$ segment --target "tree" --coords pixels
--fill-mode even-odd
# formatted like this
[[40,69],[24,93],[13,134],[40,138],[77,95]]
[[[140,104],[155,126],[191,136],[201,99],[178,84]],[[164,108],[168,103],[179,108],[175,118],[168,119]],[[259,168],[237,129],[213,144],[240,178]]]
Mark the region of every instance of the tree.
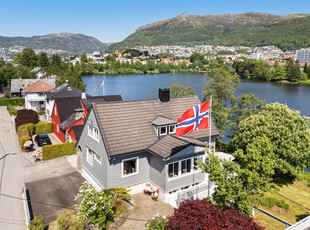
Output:
[[221,140],[225,132],[230,126],[231,121],[232,107],[236,104],[236,99],[233,95],[236,87],[238,87],[240,83],[240,79],[236,73],[233,69],[227,70],[224,68],[217,68],[213,70],[208,76],[210,80],[210,83],[208,83],[203,92],[203,102],[209,99],[212,94],[212,120],[214,121],[215,125],[219,130],[220,138],[220,149],[221,147]]
[[49,65],[49,60],[47,54],[44,52],[40,52],[38,56],[38,63],[41,67],[45,67]]
[[200,61],[203,61],[204,57],[201,53],[197,52],[193,52],[190,57],[190,60],[193,64],[196,60]]
[[58,54],[54,54],[52,57],[51,64],[53,67],[59,68],[61,64],[62,61],[60,56]]
[[299,62],[293,62],[295,61],[291,58],[288,62],[287,64],[286,71],[288,80],[292,82],[296,82],[300,80],[301,76],[301,71],[299,66]]
[[27,67],[32,68],[36,66],[37,64],[37,57],[33,49],[27,48],[25,48],[21,53],[17,53],[14,58],[14,61],[19,64],[21,64]]
[[82,53],[81,57],[81,61],[82,63],[86,63],[88,61],[86,53]]
[[273,154],[270,160],[272,163],[276,174],[294,174],[298,171],[303,170],[310,165],[310,142],[309,119],[308,117],[301,116],[299,111],[289,109],[286,105],[278,103],[267,104],[261,112],[252,115],[241,120],[235,132],[235,136],[233,137],[232,142],[236,147],[243,150],[244,154],[248,154],[247,149],[250,144],[258,137],[266,136],[271,144]]
[[170,95],[172,98],[177,97],[181,97],[186,96],[195,95],[195,91],[190,87],[188,87],[182,86],[176,83],[174,84],[169,87],[170,89]]
[[217,186],[212,196],[212,200],[222,209],[234,208],[243,214],[250,215],[255,204],[263,193],[273,188],[273,183],[271,183],[272,177],[274,174],[271,161],[269,161],[269,155],[271,152],[271,145],[267,137],[260,137],[249,147],[248,151],[251,153],[249,157],[244,159],[242,150],[237,150],[235,154],[241,162],[223,161],[212,153],[208,153],[208,157],[205,163],[199,163],[203,172],[209,173],[209,180],[216,183]]
[[230,229],[259,230],[264,229],[256,224],[253,219],[240,213],[234,209],[230,209],[223,212],[221,210],[219,207],[213,204],[205,198],[204,199],[191,201],[189,200],[184,201],[180,204],[179,208],[175,208],[173,215],[168,217],[168,229],[173,229],[177,230],[186,229]]

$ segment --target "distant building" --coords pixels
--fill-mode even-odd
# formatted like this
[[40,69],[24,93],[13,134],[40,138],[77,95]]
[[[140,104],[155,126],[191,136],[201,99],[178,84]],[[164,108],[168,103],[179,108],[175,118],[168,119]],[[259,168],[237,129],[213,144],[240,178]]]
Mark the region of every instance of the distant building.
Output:
[[305,49],[297,50],[296,53],[296,60],[297,60],[301,63],[310,63],[310,49],[308,48],[309,49]]
[[38,81],[41,81],[53,87],[54,89],[55,85],[55,79],[39,79],[41,80],[35,79],[12,79],[11,82],[11,93],[12,97],[16,98],[17,97],[21,97],[25,96],[23,92],[23,89],[33,84]]
[[41,67],[36,67],[34,68],[30,71],[30,72],[35,74],[37,79],[40,79],[47,73],[43,71]]
[[255,60],[262,59],[263,59],[263,57],[261,53],[251,53],[250,58],[253,59],[257,59]]

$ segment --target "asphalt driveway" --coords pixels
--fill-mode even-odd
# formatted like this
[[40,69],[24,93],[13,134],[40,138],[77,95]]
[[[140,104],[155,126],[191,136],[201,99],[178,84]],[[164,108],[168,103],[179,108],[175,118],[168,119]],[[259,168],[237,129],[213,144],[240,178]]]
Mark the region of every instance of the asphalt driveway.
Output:
[[33,214],[35,216],[43,215],[44,223],[47,224],[57,219],[57,215],[61,213],[64,208],[74,208],[75,203],[74,198],[78,192],[79,188],[83,182],[84,179],[76,169],[76,155],[71,155],[47,161],[38,162],[35,164],[25,165],[25,175],[26,187],[29,191]]

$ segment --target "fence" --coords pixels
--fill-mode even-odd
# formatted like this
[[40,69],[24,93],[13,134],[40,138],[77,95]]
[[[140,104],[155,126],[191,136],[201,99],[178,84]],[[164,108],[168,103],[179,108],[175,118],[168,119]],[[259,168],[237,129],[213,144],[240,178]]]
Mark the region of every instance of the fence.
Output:
[[258,210],[258,213],[262,212],[263,213],[272,218],[275,219],[280,222],[286,225],[286,227],[292,226],[292,224],[272,214],[260,208],[259,208],[255,210]]
[[[177,198],[177,206],[179,206],[182,201],[187,200],[196,200],[194,199],[198,198],[198,194],[202,192],[208,191],[211,185],[211,183],[208,185],[206,185],[194,187],[183,191],[179,192]],[[209,195],[209,192],[208,193]]]

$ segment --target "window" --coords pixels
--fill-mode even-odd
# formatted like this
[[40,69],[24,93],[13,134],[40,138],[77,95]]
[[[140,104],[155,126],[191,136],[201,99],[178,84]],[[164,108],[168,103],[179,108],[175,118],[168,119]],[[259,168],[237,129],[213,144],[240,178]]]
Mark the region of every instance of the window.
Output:
[[98,142],[99,142],[99,132],[98,128],[95,127],[89,124],[88,125],[88,136],[90,136],[90,137]]
[[59,134],[59,125],[57,123],[57,131]]
[[169,133],[175,133],[176,131],[176,126],[174,125],[170,126],[169,127]]
[[181,174],[185,174],[190,172],[191,170],[191,159],[189,159],[181,161]]
[[159,128],[160,134],[160,135],[164,135],[167,134],[167,128],[168,127],[164,126]]
[[123,176],[125,176],[134,175],[138,173],[138,157],[130,159],[126,160],[123,160],[122,165]]
[[92,167],[93,165],[93,158],[94,152],[90,149],[87,147],[87,161]]
[[57,115],[57,111],[55,106],[55,112],[54,110],[55,115]]
[[39,96],[43,96],[43,93],[39,93]]
[[174,162],[176,163],[172,163],[168,165],[168,177],[170,178],[177,177],[178,175],[179,162]]
[[196,171],[200,169],[198,163],[197,165],[197,161],[202,162],[203,160],[203,156],[196,156],[198,157],[194,157],[193,168],[194,171]]
[[94,153],[94,157],[96,161],[100,164],[101,164],[101,158],[98,154]]

